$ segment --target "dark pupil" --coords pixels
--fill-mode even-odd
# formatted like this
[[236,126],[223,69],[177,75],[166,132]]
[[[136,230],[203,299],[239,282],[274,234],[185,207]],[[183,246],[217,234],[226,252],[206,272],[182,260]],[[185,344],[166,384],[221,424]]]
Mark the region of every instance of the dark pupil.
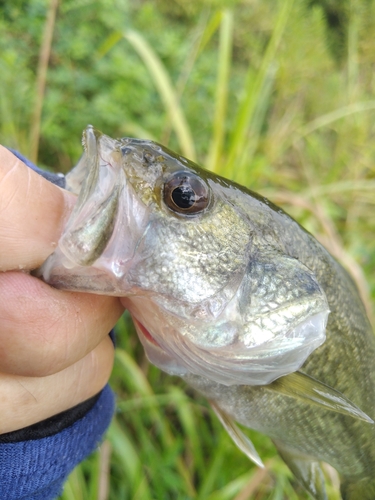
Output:
[[196,195],[193,189],[188,185],[180,185],[174,189],[171,195],[173,201],[179,208],[183,209],[187,209],[191,207],[195,204],[196,199]]

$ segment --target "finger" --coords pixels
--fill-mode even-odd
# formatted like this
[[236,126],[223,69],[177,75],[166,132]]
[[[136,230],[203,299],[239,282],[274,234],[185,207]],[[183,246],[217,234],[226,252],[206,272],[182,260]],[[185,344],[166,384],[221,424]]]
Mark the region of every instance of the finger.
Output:
[[57,372],[76,362],[97,346],[109,332],[123,312],[123,308],[118,298],[62,291],[53,288],[33,276],[18,271],[9,271],[0,275],[0,372],[29,376],[46,376]]
[[113,344],[109,337],[106,337],[96,348],[79,361],[58,373],[45,377],[28,377],[5,375],[0,373],[0,395],[1,407],[0,434],[20,429],[38,422],[71,408],[97,394],[108,381],[113,365],[113,355],[114,351]]
[[0,264],[0,271],[12,269],[36,269],[52,253],[56,245],[67,217],[75,203],[76,197],[67,191],[63,190],[49,182],[29,168],[4,147],[0,146],[0,239],[1,243]]

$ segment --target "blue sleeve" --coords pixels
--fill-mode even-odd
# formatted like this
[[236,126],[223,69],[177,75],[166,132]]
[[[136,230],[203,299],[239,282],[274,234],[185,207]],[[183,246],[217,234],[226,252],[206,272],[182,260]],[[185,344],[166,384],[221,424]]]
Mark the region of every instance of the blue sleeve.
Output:
[[17,151],[11,148],[8,148],[13,154],[30,168],[37,173],[54,184],[60,187],[65,188],[65,176],[62,174],[58,174],[45,171],[41,169],[36,166],[29,160]]
[[111,420],[114,410],[114,396],[110,388],[106,386],[93,408],[79,420],[55,435],[39,439],[0,444],[0,498],[5,500],[53,500],[62,492],[63,484],[74,467],[98,447]]
[[[52,418],[50,422],[45,421],[25,429],[4,435],[0,435],[0,500],[54,500],[62,491],[63,485],[69,474],[79,463],[99,446],[109,425],[115,409],[114,395],[108,384],[95,399],[95,404],[90,406],[89,410],[82,415],[73,409]],[[61,174],[49,173],[41,170],[16,151],[11,150],[21,161],[48,180],[61,187],[65,187],[65,177]],[[114,342],[113,331],[111,337]]]

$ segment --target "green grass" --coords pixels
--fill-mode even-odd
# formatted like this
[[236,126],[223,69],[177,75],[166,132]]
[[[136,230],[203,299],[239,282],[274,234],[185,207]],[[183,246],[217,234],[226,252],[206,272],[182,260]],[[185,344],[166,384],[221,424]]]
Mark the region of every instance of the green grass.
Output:
[[[67,172],[81,155],[80,133],[89,122],[109,135],[153,138],[217,172],[258,191],[280,205],[310,231],[347,267],[356,280],[371,318],[375,294],[375,142],[375,107],[373,66],[375,19],[375,1],[349,0],[329,4],[340,24],[333,27],[327,21],[327,1],[268,0],[166,1],[65,0],[60,2],[50,49],[45,92],[40,95],[40,56],[49,2],[42,0],[5,0],[0,6],[0,142],[17,148],[27,155],[34,155],[35,109],[41,106],[38,164]],[[117,326],[118,346],[111,383],[118,397],[118,411],[103,446],[71,474],[61,500],[149,499],[246,500],[306,499],[306,494],[292,488],[293,480],[267,437],[248,431],[267,468],[263,472],[255,467],[236,449],[202,397],[185,388],[181,380],[167,376],[148,364],[127,314]],[[338,499],[337,478],[327,469],[330,500]]]

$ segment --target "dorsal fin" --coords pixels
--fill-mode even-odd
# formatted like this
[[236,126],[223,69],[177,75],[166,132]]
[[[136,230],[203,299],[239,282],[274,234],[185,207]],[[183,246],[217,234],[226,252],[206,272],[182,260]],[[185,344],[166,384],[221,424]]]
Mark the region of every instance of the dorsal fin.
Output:
[[331,387],[304,373],[298,371],[285,376],[281,377],[263,388],[298,399],[308,404],[315,405],[319,407],[356,418],[372,424],[375,422],[344,395]]
[[258,466],[263,468],[264,465],[255,448],[252,442],[236,424],[233,419],[224,412],[212,401],[210,401],[211,406],[220,421],[227,432],[239,449],[245,453],[248,457],[251,460]]

